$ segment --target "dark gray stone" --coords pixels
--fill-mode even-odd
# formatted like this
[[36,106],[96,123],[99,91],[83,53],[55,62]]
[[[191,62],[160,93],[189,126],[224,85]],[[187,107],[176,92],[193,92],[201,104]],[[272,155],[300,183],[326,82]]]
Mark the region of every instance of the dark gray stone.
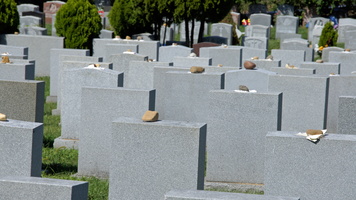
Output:
[[11,119],[26,121],[35,122],[43,122],[44,108],[44,97],[45,83],[42,81],[36,81],[28,80],[22,81],[4,80],[0,80],[0,112],[5,114]]

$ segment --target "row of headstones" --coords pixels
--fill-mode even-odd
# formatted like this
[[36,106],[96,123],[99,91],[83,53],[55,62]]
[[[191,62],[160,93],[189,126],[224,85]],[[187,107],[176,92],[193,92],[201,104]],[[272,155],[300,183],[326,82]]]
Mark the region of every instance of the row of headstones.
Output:
[[[157,58],[160,52],[159,60],[167,62],[173,62],[177,65],[209,65],[216,66],[220,64],[224,66],[241,67],[243,61],[256,56],[262,58],[266,58],[266,51],[235,46],[222,46],[214,48],[209,48],[209,51],[202,49],[202,57],[186,57],[190,54],[191,49],[186,47],[178,46],[159,47],[159,42],[130,40],[112,40],[98,39],[94,41],[94,53],[98,57],[107,57],[114,52],[121,53],[128,49],[144,54],[148,53],[150,58]],[[33,79],[34,75],[41,76],[49,74],[43,70],[51,71],[51,96],[56,96],[56,87],[58,80],[57,76],[58,66],[58,59],[59,55],[72,54],[76,50],[70,50],[66,53],[60,50],[63,46],[63,38],[40,36],[24,36],[6,35],[6,43],[10,44],[2,47],[2,51],[9,51],[12,53],[11,58],[20,58],[24,59],[29,58],[34,60],[23,61],[14,59],[15,63],[26,62],[25,72],[19,66],[19,73],[24,75],[17,77],[25,77],[25,79]],[[271,62],[261,62],[271,67],[285,66],[287,64],[294,65],[300,68],[299,64],[305,61],[309,61],[312,59],[305,59],[303,51],[289,51],[273,50],[271,55],[275,56],[275,60],[282,60],[281,64],[275,61]],[[353,71],[352,64],[354,63],[352,54],[341,52],[338,54],[331,54],[331,58],[330,62],[336,62],[340,61],[342,70],[326,71],[324,72],[347,74]],[[343,51],[341,48],[331,47],[323,50],[323,60],[328,61],[329,51]],[[50,55],[51,48],[58,48],[60,53]],[[74,55],[88,55],[89,53],[86,49],[80,52],[83,52]],[[7,76],[15,72],[13,69],[2,75]],[[8,46],[12,44],[21,46],[23,45],[28,47],[20,47]],[[195,45],[199,47],[204,47],[204,43]],[[27,65],[34,65],[36,59],[36,71],[33,66]],[[51,62],[48,59],[54,56]],[[10,69],[8,65],[3,65],[7,68]],[[158,49],[156,52],[150,49]],[[316,71],[319,75],[320,70]],[[286,47],[292,47],[291,44]],[[293,70],[296,72],[302,70]],[[28,49],[34,49],[31,51]],[[289,70],[286,72],[292,72]]]
[[[99,80],[112,80],[111,86],[116,87],[119,71],[115,75],[103,69],[79,69],[65,71],[64,82],[68,83],[67,91],[73,101],[73,94],[78,92],[81,83],[89,85],[82,88],[81,97],[76,100],[80,102],[80,130],[86,136],[80,137],[78,171],[79,175],[110,176],[110,188],[121,188],[110,190],[110,198],[115,199],[124,196],[124,199],[140,199],[144,197],[152,197],[165,192],[156,192],[171,184],[177,186],[181,177],[186,187],[189,181],[185,176],[194,177],[194,187],[200,187],[195,184],[201,179],[202,165],[191,167],[192,160],[186,160],[176,155],[194,155],[195,162],[201,163],[202,158],[205,154],[202,149],[206,145],[201,135],[181,141],[177,137],[178,133],[183,134],[183,129],[176,132],[171,127],[190,126],[181,121],[200,122],[206,121],[209,126],[207,138],[207,150],[208,154],[207,179],[212,181],[245,182],[255,182],[263,181],[264,172],[264,138],[269,129],[280,130],[283,124],[292,123],[302,117],[304,121],[291,130],[313,127],[317,122],[321,128],[325,125],[326,94],[341,88],[329,90],[328,86],[330,78],[330,86],[337,87],[332,77],[312,77],[308,79],[303,77],[275,76],[275,86],[287,88],[291,85],[299,84],[301,91],[293,91],[286,89],[274,89],[284,93],[273,92],[250,94],[219,90],[223,88],[222,83],[223,73],[210,73],[199,75],[191,74],[184,72],[166,72],[163,79],[158,80],[164,88],[156,87],[156,101],[153,100],[154,90],[136,90],[94,87],[90,84],[103,83]],[[144,110],[153,108],[152,104],[156,104],[156,108],[164,120],[150,124],[145,123],[138,119]],[[137,188],[146,188],[148,183],[142,180],[148,180],[146,168],[155,168],[154,172],[148,174],[150,178],[153,174],[159,184],[148,188],[148,191],[137,190]],[[175,176],[174,183],[170,183],[168,178],[159,175],[168,173],[164,170],[185,175]],[[181,153],[179,149],[188,150],[191,146],[196,153]],[[287,116],[289,108],[297,105],[302,105],[292,111],[291,116]],[[187,169],[177,163],[185,163],[192,168]],[[233,159],[229,156],[223,156],[239,154],[238,159]],[[205,125],[192,124],[199,127],[199,134]],[[312,86],[311,91],[305,92],[306,85]],[[100,78],[93,78],[94,73],[101,73]],[[185,172],[180,172],[171,166],[177,166]],[[343,114],[349,119],[350,109]],[[309,198],[312,194],[308,191],[304,195]],[[355,81],[355,76],[350,76],[351,83]],[[201,99],[209,99],[208,103],[204,104]],[[296,100],[302,98],[305,106]],[[344,127],[348,133],[354,129]],[[188,173],[190,169],[194,169],[194,175]],[[274,80],[270,79],[268,84],[272,86]],[[202,113],[207,107],[211,108],[206,113]],[[187,145],[199,141],[199,145]],[[172,67],[166,67],[166,71],[171,71]],[[283,109],[283,123],[280,117]],[[130,115],[136,115],[136,117],[125,118]],[[235,166],[231,172],[229,166]],[[226,148],[221,149],[222,142]],[[177,158],[178,160],[171,160],[167,158]],[[221,171],[231,173],[224,175]],[[251,154],[255,160],[251,162]],[[348,109],[350,105],[343,104]],[[160,162],[159,158],[163,159],[164,163]],[[284,79],[286,84],[280,83]],[[144,131],[148,135],[141,135]],[[227,123],[231,120],[236,123]],[[221,133],[227,134],[224,138]],[[114,172],[117,168],[120,173]],[[206,91],[210,90],[208,97]],[[231,152],[233,148],[237,153]],[[75,81],[74,77],[81,80]],[[354,97],[350,101],[354,103]],[[249,124],[253,120],[253,126]],[[231,181],[231,177],[237,178]],[[62,129],[65,124],[63,120]]]
[[[349,74],[354,71],[353,67],[354,59],[353,53],[347,53],[339,48],[332,47],[324,49],[323,59],[327,60],[329,50],[342,52],[332,52],[331,55],[330,63],[304,63],[305,59],[305,51],[279,50],[273,50],[272,55],[276,58],[272,61],[265,59],[253,60],[259,68],[264,69],[271,70],[280,74],[309,75],[315,73],[325,75],[332,74]],[[169,58],[164,62],[174,62],[174,66],[185,66],[189,67],[193,65],[214,66],[223,65],[225,72],[228,66],[233,67],[230,69],[239,69],[243,61],[255,56],[264,58],[267,52],[263,51],[257,54],[257,51],[245,47],[237,48],[238,47],[231,48],[227,46],[211,48],[201,48],[203,57],[187,57],[191,51],[190,48],[179,46],[171,46],[169,47],[159,47],[162,52],[162,58]],[[142,61],[145,56],[132,54],[128,54],[110,58],[108,61],[116,64],[123,63],[123,67],[114,69],[126,73],[125,83],[125,87],[139,87],[152,87],[154,82],[149,78],[152,77],[141,73],[137,66],[136,70],[129,68],[129,61],[135,60]],[[35,76],[34,60],[24,60],[12,59],[13,64],[2,64],[2,78],[9,79],[33,80]],[[60,67],[61,60],[59,60],[60,55],[71,55],[86,56],[90,53],[86,50],[54,49],[50,50],[46,49],[45,50],[53,53],[49,56],[51,59],[51,94],[49,98],[57,96],[57,89],[62,68]],[[139,47],[136,45],[130,46],[111,45],[106,43],[114,40],[97,40],[98,49],[102,49],[102,45],[98,44],[103,41],[104,49],[108,49],[107,56],[115,47],[118,53],[123,51],[128,48]],[[10,50],[15,54],[15,58],[23,58],[28,57],[28,48],[7,46],[2,45],[2,50]],[[91,59],[78,59],[87,62],[87,64],[103,61],[100,55]],[[301,69],[290,70],[283,68],[286,64],[295,65]],[[153,49],[158,43],[150,43]],[[35,119],[42,119],[41,114],[39,114]],[[151,62],[151,66],[157,65],[157,62]],[[145,43],[136,41],[140,46]],[[134,80],[148,80],[139,82]],[[36,62],[36,71],[39,68]],[[340,64],[336,63],[341,60]],[[47,44],[50,43],[47,39]],[[106,63],[107,67],[110,64]]]
[[39,11],[39,7],[38,5],[30,4],[21,4],[17,6],[17,9],[20,16],[20,26],[19,28],[20,34],[35,35],[47,35],[47,30],[45,25],[47,24],[51,24],[52,22],[52,15],[56,13],[59,9],[66,2],[58,1],[49,1],[43,3],[43,9],[44,13]]
[[[114,83],[117,83],[121,81],[119,81],[114,81]],[[98,80],[94,83],[97,83],[99,81],[100,82],[102,81]],[[90,104],[90,107],[91,109],[91,106],[94,104]],[[172,70],[172,68],[167,69],[170,70]],[[94,99],[92,98],[86,98],[89,99]],[[88,69],[84,69],[87,71],[88,71]],[[106,103],[103,104],[106,105]],[[95,72],[90,72],[93,73]],[[174,84],[177,85],[179,84]],[[202,87],[197,87],[200,88]],[[89,110],[90,110],[90,109],[86,109]],[[91,115],[94,116],[96,115]],[[194,121],[196,120],[191,120]],[[131,55],[130,53],[129,55]],[[105,71],[104,69],[103,71]],[[78,77],[77,75],[76,77]],[[72,80],[71,78],[70,80]],[[163,113],[165,113],[164,111]],[[185,117],[184,119],[186,119]],[[92,119],[91,121],[93,121]],[[173,78],[173,77],[172,76],[172,78]],[[169,79],[170,81],[170,78]],[[89,80],[88,79],[88,81],[89,81]],[[183,80],[183,82],[184,82],[184,81]],[[221,82],[221,81],[220,80],[220,82]],[[165,85],[165,84],[164,83],[164,85]],[[220,87],[221,87],[221,86],[220,85]],[[173,87],[172,86],[172,88],[173,88]],[[162,91],[163,91],[163,90],[162,89]],[[157,97],[157,99],[158,99],[158,98]],[[100,105],[100,102],[99,103]],[[178,104],[177,103],[177,105],[178,105]],[[193,109],[192,108],[192,110],[193,110]],[[87,116],[87,115],[86,114],[86,116]]]
[[[145,168],[147,166],[139,162],[143,162],[151,167],[151,162],[154,166],[158,165],[161,167],[177,174],[186,174],[189,170],[181,166],[177,167],[185,171],[181,173],[172,170],[172,165],[176,166],[180,163],[195,163],[191,160],[179,161],[174,160],[168,163],[168,158],[177,158],[177,155],[192,155],[195,159],[199,150],[199,164],[203,156],[202,147],[205,147],[205,143],[202,137],[204,137],[202,129],[206,131],[205,125],[200,125],[196,123],[188,123],[169,121],[164,120],[153,124],[140,122],[137,117],[133,118],[120,118],[116,120],[110,129],[111,120],[115,119],[114,115],[119,115],[118,112],[124,115],[122,107],[128,107],[122,103],[129,101],[122,98],[128,98],[134,106],[127,108],[132,115],[134,110],[141,109],[140,102],[132,102],[133,99],[140,99],[152,105],[152,97],[146,97],[153,95],[151,91],[146,91],[140,92],[136,90],[129,92],[129,90],[119,89],[84,87],[82,90],[82,110],[86,119],[87,123],[84,127],[86,135],[86,140],[81,140],[78,173],[83,175],[94,174],[98,176],[104,169],[97,165],[92,170],[93,162],[96,162],[96,158],[104,156],[96,156],[92,150],[94,145],[96,150],[101,149],[96,147],[113,143],[109,152],[113,153],[118,159],[116,164],[115,159],[111,158],[111,162],[116,166],[110,169],[121,169],[119,174],[110,171],[110,180],[112,180],[111,175],[115,174],[113,180],[123,180],[116,183],[111,182],[113,188],[124,188],[124,191],[131,191],[124,194],[130,197],[134,193],[138,195],[133,186],[139,186],[143,184],[142,180],[132,176],[136,171],[145,171],[145,175],[148,171],[137,169],[138,166]],[[261,163],[261,156],[263,157],[263,140],[267,132],[262,129],[277,129],[281,124],[281,107],[282,93],[263,93],[257,94],[237,93],[233,91],[227,91],[218,90],[214,91],[210,91],[208,96],[209,102],[209,106],[201,106],[211,108],[207,116],[212,116],[213,119],[207,120],[210,128],[208,129],[209,133],[207,137],[208,155],[209,160],[208,164],[207,179],[212,180],[215,174],[213,173],[218,173],[217,177],[221,180],[221,178],[230,179],[233,177],[238,178],[240,181],[247,182],[254,178],[259,179],[259,175],[263,174],[264,169],[252,169],[251,166],[263,166],[263,158]],[[221,77],[221,74],[191,75],[185,73],[169,72],[166,75],[166,80],[172,80],[169,86],[173,90],[172,93],[177,94],[178,91],[187,90],[192,84],[186,84],[182,89],[175,87],[176,83],[173,79],[177,80],[181,83],[189,82],[189,79],[209,79],[209,83],[213,80],[209,76]],[[87,69],[77,70],[66,71],[81,79],[80,72],[85,75],[97,73],[106,74],[111,74],[105,70]],[[227,160],[222,158],[225,157],[220,155],[215,157],[216,151],[209,151],[217,145],[220,150],[222,142],[226,147],[226,151],[219,150],[224,155],[234,155],[241,154],[237,161],[229,156]],[[349,119],[350,109],[355,103],[355,97],[346,99],[347,104],[339,104],[344,106],[342,115],[346,115],[345,119]],[[285,80],[295,79],[296,84],[302,82],[309,86],[313,84],[314,88],[318,84],[314,77],[309,79],[309,83],[304,81],[308,80],[300,77],[284,77]],[[233,171],[237,174],[223,176],[221,169],[214,172],[210,171],[217,165],[228,165],[226,166],[220,166],[219,169],[231,166],[235,166]],[[191,137],[186,137],[180,138],[184,141],[179,140],[178,135],[182,135],[185,131],[181,130],[186,128],[190,124],[197,132],[201,134],[199,137],[195,136],[192,140],[192,129],[186,132]],[[283,91],[283,105],[288,104],[292,101],[296,101],[297,98],[291,96],[291,101],[286,102],[284,99],[287,98],[288,93]],[[194,105],[188,107],[196,111],[196,106],[197,98],[189,99]],[[132,183],[131,187],[121,185],[127,185],[126,179],[137,180],[138,182]],[[194,149],[195,155],[191,152],[179,153],[179,149],[190,150]],[[306,95],[313,99],[319,103],[323,101],[322,99],[317,99],[310,94]],[[91,82],[94,79],[100,82],[101,81],[90,76],[84,77],[82,78],[91,78],[85,81]],[[122,191],[114,190],[112,195],[114,200],[116,194],[119,193],[122,195]],[[195,95],[203,99],[207,99],[203,92]],[[202,84],[190,89],[193,91],[199,91],[195,88],[203,89]],[[240,144],[238,149],[239,151],[235,153],[231,152],[232,149],[236,149],[236,144]],[[241,170],[247,168],[247,170],[255,170],[258,172],[241,172]],[[158,158],[166,158],[163,163],[169,166],[164,166],[162,162],[158,162]],[[196,170],[202,168],[198,166],[190,167],[191,172],[193,168],[196,174]],[[341,137],[334,136],[329,139],[339,141]],[[195,83],[200,82],[207,86],[207,81],[200,81],[194,80]],[[353,137],[345,136],[346,144]],[[85,154],[89,154],[90,159],[86,156],[83,157],[81,153],[86,150]],[[170,185],[167,183],[168,179],[163,179],[159,183],[164,182],[165,185]],[[174,113],[175,116],[171,115],[175,120],[177,115],[181,116],[182,113]],[[176,103],[171,101],[177,98],[172,98],[167,100],[176,106]],[[80,166],[84,162],[90,162],[91,165]],[[181,177],[175,177],[174,184],[176,188],[177,180]],[[187,185],[187,178],[183,176],[184,185]],[[145,196],[150,194],[141,191],[139,194]],[[229,126],[223,124],[230,120],[235,123],[229,123]],[[302,99],[304,95],[299,92],[297,96]],[[230,136],[222,137],[221,133],[230,134]],[[146,105],[141,110],[145,110],[151,107]],[[192,176],[190,173],[189,177],[194,177],[195,185],[197,176]],[[317,92],[322,89],[320,88],[312,91],[311,93]],[[188,117],[182,117],[186,120],[193,113],[188,113]],[[113,135],[104,135],[108,130]],[[307,106],[314,103],[304,101]],[[325,81],[325,78],[316,78],[320,81]],[[219,79],[212,84],[219,85]],[[130,149],[130,148],[142,150],[137,152]],[[242,124],[245,124],[244,129],[240,131]],[[105,162],[101,157],[99,164]],[[155,154],[159,151],[166,155]],[[138,174],[139,177],[145,177],[144,174]],[[316,113],[309,108],[309,113]],[[177,127],[177,134],[172,127]],[[292,136],[293,143],[297,136]],[[142,132],[148,133],[144,138]],[[127,165],[122,162],[123,160],[128,161]],[[122,171],[127,172],[125,176],[122,175]],[[303,118],[308,117],[302,114],[297,117],[303,116]],[[281,79],[275,83],[281,84]],[[251,161],[251,154],[254,158],[254,161]],[[205,119],[201,116],[196,117],[200,119]],[[158,191],[153,188],[149,189],[152,191]],[[132,94],[130,95],[124,95],[126,92]],[[322,94],[315,94],[315,96],[322,96]],[[301,137],[300,142],[305,145],[310,143],[302,143]],[[172,151],[172,147],[179,148]],[[173,152],[172,156],[166,152]],[[140,199],[136,195],[133,199]],[[141,96],[137,96],[138,93],[144,94]],[[196,118],[189,121],[198,121]],[[105,152],[100,152],[100,155],[104,155]],[[343,82],[340,77],[338,82]],[[236,106],[238,106],[237,110],[233,110]],[[236,121],[242,121],[238,125]],[[240,130],[238,134],[236,134],[236,130]],[[192,143],[193,141],[194,145],[186,146]],[[246,151],[246,155],[240,153]],[[276,165],[270,168],[276,169]],[[244,177],[247,174],[252,177]],[[253,126],[250,125],[251,121],[253,121]],[[355,81],[355,77],[349,77],[351,78]],[[336,89],[340,91],[341,86]],[[295,116],[299,114],[294,111]],[[234,116],[239,119],[230,118]],[[105,142],[103,138],[109,139]],[[135,97],[131,96],[135,92]],[[184,112],[189,112],[187,108]],[[236,111],[238,111],[238,116],[236,116]],[[167,116],[167,112],[164,112],[165,116]],[[350,133],[350,129],[345,132]],[[161,145],[157,146],[157,141]],[[228,164],[231,162],[238,162],[236,163]],[[325,85],[321,84],[323,89]],[[227,99],[230,102],[227,105]],[[158,186],[157,188],[162,188],[162,186]],[[298,92],[290,92],[294,94]],[[166,132],[170,132],[169,136]],[[124,142],[121,138],[125,138]],[[174,145],[170,142],[174,141]],[[162,174],[162,170],[158,171]],[[83,105],[87,106],[84,109]],[[182,107],[177,108],[182,110]],[[262,117],[260,120],[258,116]],[[175,138],[173,141],[171,137]],[[230,138],[237,138],[233,140]],[[319,154],[315,156],[318,158]],[[132,188],[130,190],[126,187]],[[156,193],[150,195],[157,195]],[[310,195],[308,192],[306,196]],[[313,78],[314,81],[310,82]],[[130,198],[123,198],[126,199],[132,199]],[[288,84],[294,84],[290,82]],[[99,136],[97,133],[101,133]],[[324,153],[324,149],[321,153]],[[313,144],[310,148],[315,145]],[[115,93],[118,95],[113,95]],[[300,148],[300,146],[295,147]]]

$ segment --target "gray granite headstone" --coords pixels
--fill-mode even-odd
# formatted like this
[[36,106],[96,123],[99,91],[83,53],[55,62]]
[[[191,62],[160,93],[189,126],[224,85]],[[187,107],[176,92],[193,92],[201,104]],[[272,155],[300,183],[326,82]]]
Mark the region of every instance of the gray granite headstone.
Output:
[[78,175],[83,176],[94,176],[102,178],[108,178],[109,176],[111,159],[110,158],[112,150],[111,146],[112,138],[111,129],[112,131],[112,121],[119,117],[132,117],[140,119],[147,110],[155,110],[155,91],[153,90],[114,88],[83,87],[81,91],[82,96],[80,104],[81,110],[80,108],[81,119],[79,123],[80,127],[80,140],[78,166]]
[[344,43],[346,42],[347,32],[352,31],[356,31],[356,25],[344,24],[346,25],[339,25],[338,30],[338,41],[336,41],[340,43]]
[[209,125],[207,136],[207,164],[206,181],[228,182],[243,183],[264,183],[264,165],[265,137],[268,131],[280,130],[281,126],[282,108],[282,93],[265,93],[261,92],[253,93],[246,92],[242,93],[231,90],[210,90],[209,97],[207,124]]
[[285,67],[286,64],[293,65],[296,67],[299,67],[301,63],[305,61],[305,50],[288,50],[276,49],[272,49],[271,54],[275,60],[276,59],[281,60],[281,67]]
[[337,133],[340,134],[349,134],[356,135],[356,123],[355,119],[356,113],[356,96],[340,96],[339,99],[339,107],[338,120]]
[[308,40],[311,41],[313,40],[313,33],[312,35],[313,30],[316,25],[323,26],[328,22],[329,22],[329,19],[328,18],[318,17],[314,17],[316,18],[311,18],[309,22],[308,31]]
[[20,16],[22,16],[22,12],[29,11],[39,11],[39,7],[38,5],[30,4],[19,4],[21,5],[17,5],[17,10]]
[[110,56],[116,54],[122,54],[127,51],[130,51],[134,53],[138,53],[139,50],[138,45],[134,44],[118,44],[110,43],[105,45],[105,50],[104,61],[110,61]]
[[17,120],[35,122],[43,122],[44,110],[44,102],[45,84],[43,81],[39,81],[25,80],[21,81],[7,80],[0,80],[0,113],[6,114],[8,118]]
[[202,57],[185,57],[175,56],[173,59],[173,65],[175,66],[179,66],[187,68],[189,68],[193,66],[208,66],[212,65],[212,58]]
[[355,42],[356,34],[356,29],[352,31],[346,31],[345,36],[345,49],[347,49],[356,50],[356,40]]
[[38,76],[50,76],[50,49],[55,48],[63,48],[64,44],[64,38],[62,37],[41,36],[25,35],[19,34],[21,35],[6,34],[5,38],[7,45],[13,46],[28,47],[28,59],[36,60],[36,64],[35,75]]
[[21,81],[28,80],[34,80],[35,78],[35,64],[31,63],[21,63],[23,64],[17,63],[18,64],[12,63],[10,64],[0,63],[0,79],[5,80],[17,80]]
[[52,48],[50,51],[50,96],[54,97],[58,95],[59,74],[60,62],[60,57],[64,55],[79,56],[89,56],[90,54],[89,50],[71,49],[60,49]]
[[168,46],[163,46],[159,47],[159,61],[162,62],[172,62],[174,57],[177,56],[182,56],[184,57],[189,56],[193,49],[185,46],[179,45],[172,45]]
[[125,73],[126,83],[125,88],[147,89],[153,89],[154,80],[153,76],[154,72],[154,67],[157,66],[173,66],[173,63],[169,62],[157,62],[137,61],[131,61],[129,64],[129,68],[128,72]]
[[299,132],[283,132],[271,132],[267,134],[265,154],[266,155],[264,193],[265,195],[288,196],[298,196],[302,199],[309,200],[334,199],[343,199],[352,200],[356,195],[356,191],[354,188],[354,184],[356,169],[353,164],[354,159],[356,159],[356,152],[354,147],[356,144],[356,135],[345,135],[329,133],[316,144],[308,140],[303,136],[295,135]]
[[267,14],[260,13],[258,14],[251,14],[250,17],[251,25],[261,25],[269,27],[271,26],[271,15]]
[[356,76],[352,75],[348,76],[344,75],[339,75],[341,76],[330,76],[329,92],[327,116],[327,126],[328,132],[337,133],[338,127],[339,104],[339,97],[342,96],[356,96]]
[[[159,116],[163,119],[168,120],[189,121],[194,122],[206,122],[208,103],[206,100],[208,96],[208,91],[215,89],[224,89],[224,73],[202,73],[196,74],[188,72],[184,72],[170,71],[165,74],[164,79],[164,86],[167,88],[162,95],[164,95],[163,101],[160,106],[165,111]],[[157,104],[158,107],[158,101]]]
[[82,68],[78,69],[64,70],[62,75],[61,82],[61,102],[61,136],[55,139],[55,144],[53,145],[57,148],[64,146],[68,148],[77,148],[79,140],[81,113],[80,114],[81,106],[81,101],[82,97],[81,92],[81,88],[84,86],[88,86],[109,87],[113,88],[123,86],[118,84],[122,83],[123,74],[119,72],[113,70],[103,69]]
[[329,62],[329,54],[331,51],[342,52],[344,51],[344,49],[339,47],[326,47],[328,48],[324,48],[322,51],[322,60],[325,62]]
[[231,24],[221,23],[216,23],[211,25],[211,36],[218,36],[227,38],[227,45],[231,45],[232,43],[232,37],[233,33],[232,30],[233,26]]
[[[313,30],[312,33],[312,46],[315,47],[316,47],[317,44],[319,47],[319,42],[321,34],[322,34],[322,31],[324,27],[325,26],[315,25]],[[323,46],[326,44],[321,45]]]
[[356,53],[346,52],[338,52],[334,51],[329,53],[329,62],[335,62],[340,63],[340,74],[343,75],[350,75],[351,73],[352,72],[356,70],[356,64],[355,66],[356,60]]
[[204,123],[200,123],[181,121],[175,121],[161,120],[154,122],[144,122],[140,119],[136,118],[125,118],[121,117],[113,121],[112,126],[112,142],[110,171],[109,200],[125,199],[126,200],[149,199],[162,199],[167,192],[173,189],[188,189],[192,190],[197,189],[202,190],[204,187],[204,174],[206,137],[207,125]]
[[250,25],[245,27],[245,36],[250,37],[265,37],[269,38],[270,28],[268,26],[258,25]]
[[282,129],[284,131],[305,131],[308,129],[325,129],[326,127],[328,101],[329,81],[329,77],[315,76],[302,76],[280,75],[272,75],[269,77],[268,88],[269,92],[283,92],[283,106]]
[[280,38],[280,33],[297,33],[298,28],[299,24],[299,20],[298,17],[291,16],[287,15],[283,16],[277,16],[276,29],[276,38]]
[[239,89],[239,85],[243,85],[247,86],[250,90],[255,90],[258,92],[267,92],[268,90],[269,75],[274,75],[277,73],[272,72],[262,69],[248,70],[244,69],[242,70],[235,70],[229,71],[225,73],[225,89],[228,90],[237,90]]
[[200,57],[211,58],[212,58],[212,66],[216,66],[220,64],[224,65],[222,66],[227,66],[240,68],[241,64],[242,56],[242,48],[227,46],[218,46],[216,47],[206,47],[200,48]]
[[49,198],[49,196],[51,200],[80,200],[88,198],[88,182],[81,181],[65,180],[45,178],[35,177],[13,176],[8,176],[0,178],[0,190],[2,191],[1,195],[3,199],[29,200],[45,200]]
[[328,62],[321,63],[311,62],[303,62],[302,64],[301,62],[300,68],[304,68],[315,69],[315,74],[322,75],[339,74],[340,72],[340,63]]
[[314,61],[314,50],[313,48],[309,48],[309,44],[307,40],[301,39],[286,39],[281,43],[280,44],[280,49],[285,50],[305,50],[306,54],[305,57],[305,61],[310,61],[310,62]]
[[249,47],[257,49],[268,49],[268,38],[264,37],[244,37],[243,45],[246,47]]
[[[41,176],[42,158],[43,127],[42,123],[29,122],[10,119],[6,121],[0,121],[0,158],[3,162],[0,162],[0,177],[12,175],[15,176],[24,176],[28,177],[32,176],[39,177]],[[1,111],[1,113],[6,114],[8,117],[12,115],[8,112],[5,112]],[[1,194],[1,198],[4,198],[3,194],[4,190],[0,188]]]

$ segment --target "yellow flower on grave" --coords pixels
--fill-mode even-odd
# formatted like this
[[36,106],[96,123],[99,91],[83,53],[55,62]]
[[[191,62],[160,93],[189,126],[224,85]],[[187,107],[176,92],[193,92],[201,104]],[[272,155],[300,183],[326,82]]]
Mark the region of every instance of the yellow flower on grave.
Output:
[[322,46],[320,46],[319,49],[319,51],[322,51],[324,47]]
[[326,47],[328,47],[327,43],[325,46]]

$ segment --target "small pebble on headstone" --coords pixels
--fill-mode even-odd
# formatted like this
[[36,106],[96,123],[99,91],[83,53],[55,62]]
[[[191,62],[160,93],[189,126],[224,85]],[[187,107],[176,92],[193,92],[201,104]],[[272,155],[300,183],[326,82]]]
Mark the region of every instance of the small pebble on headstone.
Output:
[[196,57],[198,56],[194,53],[192,53],[188,56],[191,57]]
[[254,60],[258,60],[260,58],[257,56],[255,56],[250,59]]
[[323,60],[319,59],[315,61],[317,62],[315,63],[323,63]]
[[216,65],[219,67],[223,67],[223,65],[221,64]]
[[286,64],[285,67],[285,68],[290,69],[299,69],[293,65]]
[[247,69],[251,70],[255,68],[256,66],[256,64],[250,61],[245,61],[244,64],[244,68]]
[[130,36],[126,36],[126,40],[131,40],[131,37]]
[[247,86],[243,85],[239,85],[239,90],[244,91],[250,92],[249,91],[249,90]]
[[204,67],[193,66],[190,68],[190,72],[193,73],[202,73],[206,70],[205,69]]
[[0,121],[7,121],[7,116],[4,114],[0,113]]
[[142,117],[142,120],[145,122],[154,122],[158,120],[159,115],[157,111],[153,111],[147,110],[149,111],[146,111]]
[[310,129],[309,129],[306,131],[307,135],[322,135],[323,134],[322,130]]
[[273,60],[273,56],[271,55],[270,55],[266,57],[266,59],[272,61]]

